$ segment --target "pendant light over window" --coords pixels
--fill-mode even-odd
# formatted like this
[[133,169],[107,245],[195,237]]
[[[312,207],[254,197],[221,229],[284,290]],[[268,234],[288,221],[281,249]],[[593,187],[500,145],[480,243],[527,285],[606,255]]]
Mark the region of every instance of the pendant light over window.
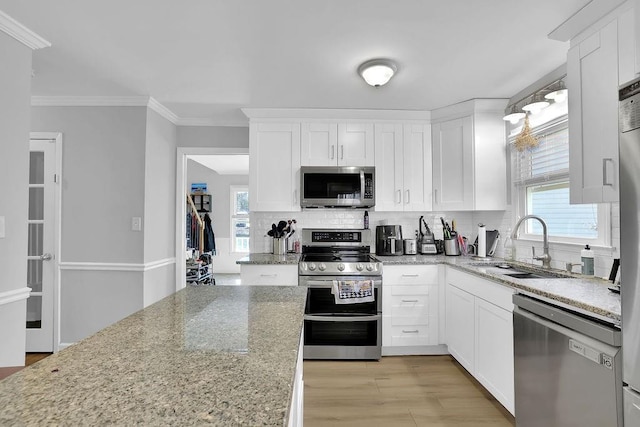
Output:
[[505,115],[502,120],[508,121],[512,124],[516,124],[522,119],[526,117],[526,113],[520,112],[516,109],[516,105],[513,105],[509,114]]
[[531,101],[522,107],[522,110],[532,114],[537,114],[545,108],[549,106],[550,104],[542,95],[537,93],[532,97]]
[[390,80],[397,70],[396,65],[391,61],[387,59],[374,59],[365,62],[358,67],[358,72],[365,81],[368,84],[375,87],[379,87],[385,84]]

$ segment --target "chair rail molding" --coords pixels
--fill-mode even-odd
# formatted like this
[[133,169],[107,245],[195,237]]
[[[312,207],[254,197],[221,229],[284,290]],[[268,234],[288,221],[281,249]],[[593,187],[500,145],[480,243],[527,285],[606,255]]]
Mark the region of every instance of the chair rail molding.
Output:
[[0,292],[0,306],[22,300],[22,299],[26,299],[30,296],[31,288],[27,287],[17,289],[3,292]]
[[59,262],[60,270],[102,271],[121,271],[144,272],[163,267],[168,265],[175,264],[176,260],[174,257],[143,263],[113,263],[91,262]]

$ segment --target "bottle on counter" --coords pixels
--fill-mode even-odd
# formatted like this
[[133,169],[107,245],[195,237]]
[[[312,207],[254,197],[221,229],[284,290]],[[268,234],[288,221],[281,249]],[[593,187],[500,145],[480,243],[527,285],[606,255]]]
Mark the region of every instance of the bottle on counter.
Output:
[[369,229],[369,216],[368,211],[365,211],[364,214],[364,229]]
[[594,275],[594,253],[592,249],[587,244],[581,252],[582,272],[583,275]]
[[504,256],[503,256],[505,260],[515,260],[515,249],[513,241],[511,237],[511,229],[509,228],[507,232],[506,237],[504,243]]

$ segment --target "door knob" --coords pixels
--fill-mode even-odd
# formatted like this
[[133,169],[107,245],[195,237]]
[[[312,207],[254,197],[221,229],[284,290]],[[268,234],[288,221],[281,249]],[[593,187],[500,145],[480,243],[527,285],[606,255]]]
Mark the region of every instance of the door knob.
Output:
[[47,253],[46,253],[40,256],[41,261],[42,260],[45,261],[49,261],[53,258],[51,254]]

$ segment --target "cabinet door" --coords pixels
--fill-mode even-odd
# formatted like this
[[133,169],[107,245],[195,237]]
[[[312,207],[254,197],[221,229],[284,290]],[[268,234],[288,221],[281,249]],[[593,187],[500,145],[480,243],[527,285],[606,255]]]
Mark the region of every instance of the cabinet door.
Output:
[[302,123],[301,140],[301,166],[333,166],[337,164],[337,124],[333,123]]
[[250,206],[252,211],[300,211],[299,195],[300,143],[300,124],[253,123],[250,128]]
[[450,284],[447,284],[446,293],[446,334],[448,347],[449,351],[461,365],[471,373],[474,373],[474,348],[475,344],[474,335],[475,335],[474,326],[475,317],[474,312],[474,296]]
[[408,211],[430,211],[432,207],[432,154],[431,133],[429,125],[408,125],[404,125],[403,148],[403,177],[404,189],[402,197],[403,203],[403,210]]
[[438,210],[466,210],[473,209],[473,154],[472,150],[473,138],[472,130],[473,124],[472,116],[434,124],[432,128],[433,152],[433,178],[434,196],[433,209]]
[[375,155],[376,177],[375,187],[376,195],[376,211],[397,211],[402,210],[403,184],[403,162],[402,125],[398,124],[375,124]]
[[480,298],[476,298],[475,309],[475,345],[476,349],[475,358],[475,376],[482,385],[489,391],[513,414],[514,410],[514,364],[513,341],[513,324],[512,313],[488,302]]
[[375,162],[374,151],[374,143],[373,124],[367,123],[340,123],[338,126],[338,165],[343,166],[374,166]]
[[613,21],[601,30],[569,50],[567,61],[567,85],[569,92],[570,175],[571,203],[590,203],[618,201],[618,102],[617,97],[618,77],[617,36],[617,21]]

